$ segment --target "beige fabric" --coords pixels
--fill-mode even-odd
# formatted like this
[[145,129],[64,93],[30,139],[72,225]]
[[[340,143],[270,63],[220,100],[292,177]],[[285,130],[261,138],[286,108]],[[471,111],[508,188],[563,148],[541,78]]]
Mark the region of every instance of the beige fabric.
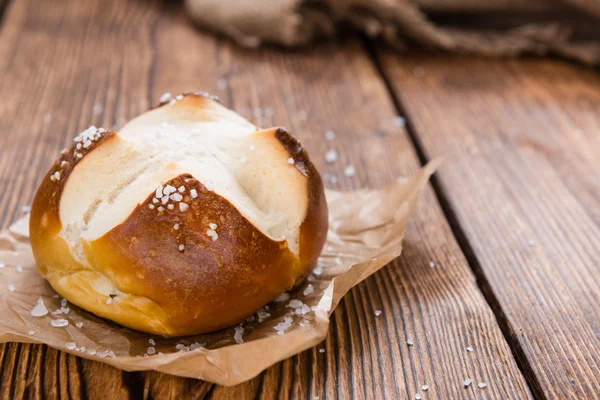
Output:
[[331,37],[344,25],[349,25],[373,38],[380,37],[396,48],[405,48],[407,43],[415,43],[430,48],[465,53],[474,53],[494,56],[526,54],[556,54],[594,65],[600,65],[600,0],[370,0],[185,0],[190,17],[199,25],[228,35],[244,46],[256,47],[266,42],[290,46],[306,45],[319,37]]

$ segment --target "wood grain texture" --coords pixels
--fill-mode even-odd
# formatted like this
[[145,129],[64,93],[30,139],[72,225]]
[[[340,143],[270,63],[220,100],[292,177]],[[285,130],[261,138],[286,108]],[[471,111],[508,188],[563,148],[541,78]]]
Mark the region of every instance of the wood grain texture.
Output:
[[[329,179],[328,187],[343,189],[383,185],[397,176],[414,173],[420,165],[405,129],[394,122],[395,111],[382,80],[360,41],[319,46],[304,54],[271,49],[248,51],[198,31],[188,24],[177,3],[107,0],[101,1],[57,0],[51,3],[14,0],[6,14],[0,38],[0,96],[8,101],[0,102],[0,181],[5,189],[0,200],[0,214],[3,228],[20,215],[20,206],[29,203],[37,184],[60,149],[89,124],[109,126],[136,115],[157,102],[162,93],[203,89],[220,95],[224,103],[262,125],[285,125],[299,137],[322,172],[338,178],[338,184]],[[532,396],[457,244],[432,190],[428,187],[409,225],[403,256],[350,291],[333,315],[330,333],[324,343],[273,366],[248,383],[229,388],[156,373],[125,373],[107,366],[36,345],[10,344],[0,346],[0,392],[4,398],[190,398],[358,398],[414,398],[422,385],[429,385],[428,393],[421,392],[424,398],[528,398]],[[322,154],[331,147],[340,153],[339,161],[326,165]],[[464,379],[488,383],[487,389],[463,388]],[[349,163],[356,167],[356,177],[345,177],[342,172]],[[333,142],[323,139],[326,129],[337,133]]]
[[412,121],[416,139],[426,159],[445,155],[446,163],[438,174],[439,191],[447,201],[449,211],[454,217],[490,294],[496,298],[506,318],[515,346],[523,352],[545,396],[549,398],[596,398],[600,393],[600,136],[600,76],[595,72],[557,61],[533,60],[497,62],[472,58],[446,57],[442,60],[421,56],[397,58],[382,51],[383,68]]

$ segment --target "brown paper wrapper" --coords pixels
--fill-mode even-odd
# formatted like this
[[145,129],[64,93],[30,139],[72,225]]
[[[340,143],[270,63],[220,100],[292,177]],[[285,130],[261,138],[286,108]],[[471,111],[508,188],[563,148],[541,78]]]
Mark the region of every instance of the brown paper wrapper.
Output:
[[[208,334],[179,338],[162,338],[128,329],[98,317],[73,305],[68,305],[68,314],[52,314],[61,308],[61,300],[37,271],[28,238],[28,221],[25,217],[0,234],[0,342],[42,343],[78,356],[103,362],[127,371],[154,370],[179,376],[197,378],[223,385],[235,385],[255,377],[271,365],[318,344],[326,337],[329,324],[329,317],[342,297],[351,288],[400,255],[407,220],[419,195],[440,162],[434,160],[412,177],[400,179],[379,190],[360,190],[352,192],[326,192],[330,213],[330,229],[326,245],[313,274],[302,284],[289,294],[289,300],[269,303],[267,312],[271,315],[259,323],[257,316],[243,323],[243,343],[236,343],[235,327]],[[41,317],[32,316],[31,311],[41,297],[49,313]],[[311,307],[309,312],[299,315],[289,304],[294,298]],[[292,324],[282,335],[274,327],[287,319]],[[50,320],[65,319],[70,323],[64,327],[53,327]],[[176,349],[178,344],[188,346],[180,350]]]

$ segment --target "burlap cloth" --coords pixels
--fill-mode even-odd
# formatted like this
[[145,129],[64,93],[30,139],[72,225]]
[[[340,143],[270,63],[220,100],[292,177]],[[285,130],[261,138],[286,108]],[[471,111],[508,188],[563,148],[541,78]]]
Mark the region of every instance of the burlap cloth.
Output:
[[507,56],[525,53],[561,55],[591,65],[600,65],[600,0],[185,0],[189,15],[199,25],[227,35],[244,46],[255,47],[267,42],[293,47],[307,44],[318,38],[334,37],[341,27],[350,26],[373,38],[381,38],[396,48],[405,48],[407,44],[416,44],[429,48],[464,53],[474,53],[492,56]]

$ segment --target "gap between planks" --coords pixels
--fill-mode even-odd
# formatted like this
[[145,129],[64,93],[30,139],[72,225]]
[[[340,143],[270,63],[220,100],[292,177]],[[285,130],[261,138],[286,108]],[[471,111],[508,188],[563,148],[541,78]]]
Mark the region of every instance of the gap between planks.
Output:
[[[506,315],[486,276],[460,223],[449,201],[446,193],[440,184],[436,174],[431,177],[431,184],[435,195],[447,220],[453,234],[457,241],[460,248],[464,255],[471,270],[476,278],[477,285],[492,311],[501,330],[510,348],[518,368],[523,375],[530,390],[535,399],[547,399],[532,366],[527,358],[524,350],[520,342],[513,337],[514,332]],[[414,148],[421,165],[425,166],[430,160],[426,157],[423,147],[406,108],[395,91],[388,76],[382,66],[381,60],[374,48],[373,42],[364,36],[362,36],[365,46],[366,52],[383,82],[398,114],[404,118],[409,139]]]

